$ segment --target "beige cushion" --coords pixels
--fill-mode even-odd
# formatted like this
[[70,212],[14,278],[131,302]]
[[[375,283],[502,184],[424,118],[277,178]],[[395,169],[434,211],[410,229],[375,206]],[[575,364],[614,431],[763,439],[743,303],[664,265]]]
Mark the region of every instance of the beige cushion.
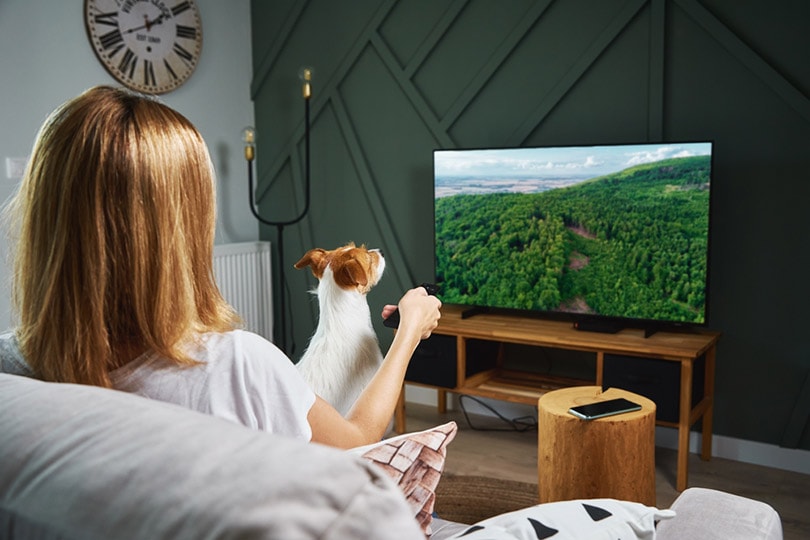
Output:
[[780,517],[772,507],[765,503],[725,492],[704,488],[692,487],[682,492],[671,506],[676,513],[676,518],[659,524],[657,530],[658,540],[676,540],[694,538],[705,540],[727,540],[734,539],[757,540],[782,540],[783,536]]
[[277,538],[302,539],[375,538],[424,538],[404,497],[385,472],[361,458],[321,446],[253,431],[232,423],[174,406],[111,390],[76,385],[45,383],[17,376],[0,374],[0,487],[0,538],[73,539],[162,539]]

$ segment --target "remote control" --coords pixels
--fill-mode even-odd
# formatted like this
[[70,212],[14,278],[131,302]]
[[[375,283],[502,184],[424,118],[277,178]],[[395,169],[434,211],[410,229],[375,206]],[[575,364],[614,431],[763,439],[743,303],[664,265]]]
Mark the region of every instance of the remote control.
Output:
[[[400,320],[398,309],[397,309],[387,318],[383,322],[384,326],[391,328],[397,328],[399,324]],[[436,285],[428,283],[423,283],[419,285],[427,291],[428,295],[434,296],[438,293],[438,288]]]

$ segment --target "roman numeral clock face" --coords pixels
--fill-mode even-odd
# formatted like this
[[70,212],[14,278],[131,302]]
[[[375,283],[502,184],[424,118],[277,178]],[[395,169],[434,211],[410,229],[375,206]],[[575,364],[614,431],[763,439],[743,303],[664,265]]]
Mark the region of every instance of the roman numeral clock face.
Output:
[[89,39],[97,57],[112,76],[125,86],[145,93],[160,94],[174,90],[186,81],[194,71],[202,49],[202,24],[196,4],[190,0],[84,0],[84,18]]

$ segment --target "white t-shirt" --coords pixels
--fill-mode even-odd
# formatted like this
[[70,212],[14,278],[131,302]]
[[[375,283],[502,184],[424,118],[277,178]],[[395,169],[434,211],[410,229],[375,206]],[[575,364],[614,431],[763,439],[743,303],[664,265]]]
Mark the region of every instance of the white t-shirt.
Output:
[[[235,422],[256,429],[311,441],[311,429],[307,420],[307,415],[315,400],[315,394],[301,376],[291,361],[275,345],[258,335],[240,330],[230,332],[205,334],[202,339],[202,347],[191,354],[200,364],[188,367],[180,367],[170,363],[154,353],[147,353],[111,373],[110,376],[115,389],[162,401],[173,403]],[[26,367],[13,333],[0,335],[0,371],[23,374]]]

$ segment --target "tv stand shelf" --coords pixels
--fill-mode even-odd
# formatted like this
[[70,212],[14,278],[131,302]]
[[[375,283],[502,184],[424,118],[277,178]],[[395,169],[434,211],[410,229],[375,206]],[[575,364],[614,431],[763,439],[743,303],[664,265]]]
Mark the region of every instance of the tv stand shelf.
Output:
[[[456,368],[455,385],[448,387],[417,380],[409,376],[404,383],[435,388],[438,392],[438,404],[440,412],[446,411],[446,392],[464,394],[536,406],[539,398],[547,392],[564,387],[597,385],[602,386],[605,354],[678,362],[680,367],[678,422],[658,420],[656,424],[678,428],[678,468],[676,488],[680,491],[687,487],[689,438],[691,426],[702,419],[701,459],[708,460],[711,456],[715,350],[720,334],[712,331],[672,332],[659,332],[646,336],[643,329],[625,329],[613,334],[582,331],[574,328],[571,322],[544,319],[507,314],[485,313],[462,319],[462,306],[446,305],[442,307],[442,319],[433,334],[456,337],[455,358]],[[503,345],[507,343],[590,352],[596,355],[596,368],[593,378],[588,380],[555,377],[504,368]],[[499,344],[493,366],[474,373],[468,370],[468,341],[479,340]],[[699,358],[705,358],[703,393],[699,396],[692,396],[694,365]],[[405,433],[404,384],[395,415],[396,432]]]
[[593,381],[568,378],[545,376],[514,370],[494,369],[466,378],[464,386],[455,388],[451,391],[456,393],[531,405],[536,405],[539,398],[545,393],[556,389],[573,386],[588,386],[593,385]]

